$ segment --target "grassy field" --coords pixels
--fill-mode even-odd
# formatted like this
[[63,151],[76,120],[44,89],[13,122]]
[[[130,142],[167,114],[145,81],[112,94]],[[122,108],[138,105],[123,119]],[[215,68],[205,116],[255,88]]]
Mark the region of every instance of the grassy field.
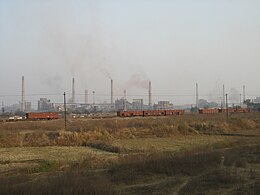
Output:
[[228,121],[224,115],[189,115],[173,117],[130,118],[124,119],[119,118],[92,120],[88,119],[69,120],[68,131],[63,131],[63,120],[49,121],[28,121],[5,123],[0,123],[0,184],[0,194],[34,194],[38,192],[45,194],[240,194],[257,194],[260,190],[260,114],[256,113],[232,115]]

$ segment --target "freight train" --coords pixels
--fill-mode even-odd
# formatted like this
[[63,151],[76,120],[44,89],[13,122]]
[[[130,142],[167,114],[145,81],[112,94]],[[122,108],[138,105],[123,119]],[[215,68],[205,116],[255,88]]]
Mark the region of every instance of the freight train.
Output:
[[184,115],[185,111],[186,110],[130,110],[128,111],[118,111],[117,114],[118,117],[140,117],[157,116],[163,116],[180,115]]
[[60,114],[56,112],[40,112],[36,113],[32,112],[30,113],[26,113],[26,119],[29,120],[50,120],[57,119],[61,118]]
[[[130,110],[128,111],[118,111],[117,114],[118,117],[139,117],[158,116],[168,116],[179,115],[183,115],[185,114],[185,110]],[[224,113],[228,112],[229,113],[248,113],[252,111],[248,108],[230,108],[226,109],[218,108],[210,108],[208,109],[199,109],[199,114],[213,114]]]
[[[183,115],[185,114],[185,110],[131,110],[127,111],[119,111],[117,112],[117,117],[143,117],[156,116],[156,117],[161,116],[166,116]],[[29,112],[31,113],[26,113],[26,117],[18,117],[20,116],[8,117],[10,118],[2,121],[10,122],[14,121],[35,120],[51,120],[63,118],[61,114],[57,112],[39,112],[37,113],[33,112]],[[198,113],[201,114],[208,114],[229,113],[249,113],[252,111],[248,108],[230,108],[226,109],[218,108],[207,108],[203,109],[199,109]],[[92,119],[111,118],[116,117],[116,116],[93,116]]]
[[208,109],[199,109],[199,114],[209,114],[224,113],[228,112],[229,113],[249,113],[250,111],[250,109],[248,108],[230,108],[226,109],[218,108],[212,108]]

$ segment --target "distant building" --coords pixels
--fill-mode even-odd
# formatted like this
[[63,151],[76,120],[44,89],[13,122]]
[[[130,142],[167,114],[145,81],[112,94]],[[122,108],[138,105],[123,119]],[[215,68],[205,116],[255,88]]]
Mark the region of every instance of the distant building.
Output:
[[19,110],[20,110],[21,106],[20,104],[12,104],[14,105],[6,106],[5,107],[5,112],[13,113]]
[[53,111],[54,109],[54,104],[50,102],[50,100],[46,98],[40,98],[40,100],[38,102],[38,111]]
[[258,104],[260,104],[260,97],[256,97],[256,99],[253,99],[252,102]]
[[125,107],[125,109],[128,110],[132,110],[133,108],[132,109],[132,104],[123,98],[119,99],[118,98],[115,102],[115,109],[116,111],[123,110],[124,110],[124,105]]
[[143,110],[144,108],[143,99],[133,99],[132,108],[134,110]]
[[25,102],[25,112],[30,112],[32,109],[31,102]]
[[249,108],[254,111],[259,111],[260,113],[260,106],[259,97],[257,97],[257,98],[252,100],[248,99],[244,102],[247,106]]
[[168,110],[173,109],[173,104],[168,101],[158,101],[158,104],[154,104],[154,109],[157,110]]

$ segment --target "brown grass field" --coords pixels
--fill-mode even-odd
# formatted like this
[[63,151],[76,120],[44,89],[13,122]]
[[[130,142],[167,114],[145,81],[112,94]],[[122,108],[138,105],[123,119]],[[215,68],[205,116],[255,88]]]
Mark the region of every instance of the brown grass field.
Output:
[[69,119],[67,131],[64,131],[64,120],[5,122],[0,123],[0,194],[259,194],[260,187],[260,113],[252,113],[248,114],[232,114],[228,120],[223,114],[211,115],[190,115],[167,117],[91,119]]

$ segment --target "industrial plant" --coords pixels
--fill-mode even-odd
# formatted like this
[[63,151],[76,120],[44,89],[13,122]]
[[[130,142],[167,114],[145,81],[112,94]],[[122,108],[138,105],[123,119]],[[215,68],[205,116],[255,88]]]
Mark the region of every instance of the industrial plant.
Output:
[[[56,102],[46,97],[40,97],[37,101],[36,107],[33,107],[31,102],[26,100],[25,87],[25,78],[26,77],[22,76],[21,85],[21,99],[19,103],[20,104],[4,106],[4,101],[2,101],[2,114],[7,113],[12,113],[43,112],[64,112],[66,103],[66,111],[71,114],[76,114],[115,113],[119,111],[150,110],[164,110],[183,109],[187,112],[197,112],[203,108],[215,108],[238,107],[244,108],[249,107],[253,110],[259,110],[259,97],[256,97],[256,99],[250,100],[246,98],[245,86],[243,86],[243,94],[239,94],[240,99],[238,103],[228,102],[228,95],[225,91],[225,87],[223,84],[222,91],[222,96],[219,102],[209,101],[206,99],[199,98],[199,86],[196,82],[195,89],[195,104],[188,105],[175,105],[168,100],[160,100],[157,102],[152,102],[152,82],[149,80],[147,80],[147,89],[143,89],[146,90],[147,96],[129,99],[125,88],[123,95],[115,95],[114,90],[114,83],[113,79],[110,79],[110,101],[109,103],[105,101],[102,103],[96,101],[96,91],[92,91],[90,94],[88,89],[85,89],[83,94],[76,92],[76,80],[73,76],[71,83],[71,95],[69,92],[66,96],[66,102]],[[84,101],[78,101],[77,99],[77,94],[84,95]]]

